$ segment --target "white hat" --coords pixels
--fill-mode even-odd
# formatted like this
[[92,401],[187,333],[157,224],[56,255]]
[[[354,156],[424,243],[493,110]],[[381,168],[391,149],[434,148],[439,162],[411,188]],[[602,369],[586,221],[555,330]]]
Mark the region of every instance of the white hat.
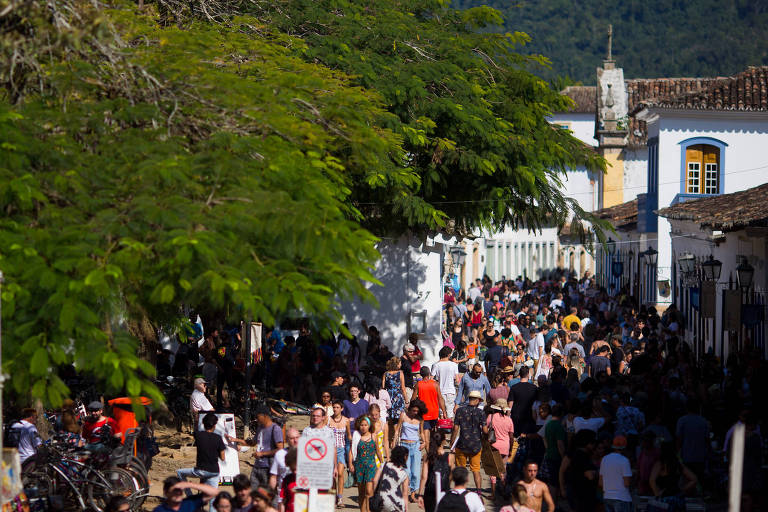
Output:
[[468,399],[479,399],[482,401],[483,399],[482,394],[479,392],[481,391],[473,390],[475,391],[471,391],[467,396]]

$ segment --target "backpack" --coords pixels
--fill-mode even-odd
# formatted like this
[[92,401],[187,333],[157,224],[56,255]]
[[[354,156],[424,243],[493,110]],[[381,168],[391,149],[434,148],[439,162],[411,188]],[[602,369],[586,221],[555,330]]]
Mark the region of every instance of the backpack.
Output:
[[436,512],[469,512],[469,508],[466,502],[465,497],[468,491],[465,489],[463,492],[459,493],[452,491],[447,492],[440,501],[436,509]]
[[3,439],[3,446],[10,448],[18,448],[21,439],[22,429],[21,425],[18,421],[9,426],[5,429],[5,433]]

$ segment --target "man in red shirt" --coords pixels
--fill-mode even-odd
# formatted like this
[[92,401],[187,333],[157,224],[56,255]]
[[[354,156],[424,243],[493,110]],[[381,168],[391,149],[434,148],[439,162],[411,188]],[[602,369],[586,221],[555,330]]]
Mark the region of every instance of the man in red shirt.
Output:
[[429,446],[430,431],[436,426],[440,412],[443,418],[448,418],[445,402],[438,383],[432,376],[429,368],[425,366],[421,368],[420,373],[422,380],[416,383],[412,400],[418,399],[422,401],[426,404],[427,411],[423,416],[426,439],[426,445]]
[[96,450],[102,447],[106,448],[105,443],[113,437],[120,438],[122,434],[117,433],[117,424],[114,419],[103,415],[103,404],[97,400],[88,405],[89,416],[85,422],[82,429],[82,435],[85,440],[88,449],[92,451]]

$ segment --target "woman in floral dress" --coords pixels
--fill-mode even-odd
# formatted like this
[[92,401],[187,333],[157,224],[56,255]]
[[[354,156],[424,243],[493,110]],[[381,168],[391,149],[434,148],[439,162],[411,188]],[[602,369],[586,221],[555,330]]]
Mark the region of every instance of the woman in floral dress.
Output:
[[377,458],[380,462],[383,458],[377,445],[375,438],[371,432],[372,422],[370,418],[364,415],[357,418],[356,423],[356,427],[360,435],[356,448],[353,445],[353,452],[355,452],[354,462],[349,465],[355,474],[355,480],[358,485],[358,493],[361,512],[369,512],[368,498],[373,495],[373,481],[377,471]]
[[388,393],[390,397],[391,403],[388,416],[390,423],[395,423],[399,420],[401,413],[405,410],[404,379],[403,373],[400,369],[400,358],[394,357],[386,362],[386,371],[383,376],[382,386]]

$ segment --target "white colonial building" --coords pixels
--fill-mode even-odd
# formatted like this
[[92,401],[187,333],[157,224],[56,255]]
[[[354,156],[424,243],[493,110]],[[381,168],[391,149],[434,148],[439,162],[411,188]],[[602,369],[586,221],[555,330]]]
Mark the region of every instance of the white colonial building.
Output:
[[673,268],[674,303],[682,313],[684,338],[689,342],[699,356],[707,352],[726,358],[731,354],[744,348],[758,350],[761,358],[766,358],[766,295],[768,291],[768,270],[765,265],[768,254],[768,183],[747,190],[677,203],[658,212],[661,218],[671,226],[671,253],[676,264]]
[[[628,119],[620,128],[625,128],[627,145],[634,150],[624,152],[624,183],[637,182],[641,174],[647,182],[642,188],[638,185],[623,192],[624,203],[617,203],[614,196],[600,213],[611,218],[611,208],[621,204],[637,210],[636,222],[620,229],[621,243],[616,247],[624,247],[623,266],[636,271],[629,283],[640,302],[656,304],[664,308],[675,300],[675,267],[671,243],[670,226],[667,220],[656,215],[656,210],[692,199],[743,190],[768,182],[768,157],[763,149],[768,143],[768,89],[766,85],[768,67],[754,67],[732,77],[722,78],[635,79],[625,81]],[[599,262],[598,280],[605,282],[612,280],[613,258],[600,248],[596,257]],[[644,160],[638,155],[644,145],[646,168],[641,172],[637,167]],[[604,184],[601,196],[605,199],[613,193]],[[647,251],[658,252],[651,258],[642,258]],[[625,200],[637,196],[636,204]]]

